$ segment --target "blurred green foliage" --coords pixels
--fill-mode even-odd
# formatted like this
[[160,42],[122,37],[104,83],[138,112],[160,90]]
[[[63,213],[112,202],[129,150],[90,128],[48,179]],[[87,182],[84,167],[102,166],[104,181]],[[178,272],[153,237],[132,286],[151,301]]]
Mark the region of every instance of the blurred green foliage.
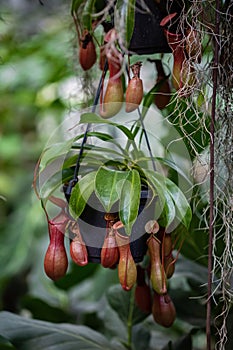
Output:
[[[43,6],[37,1],[30,2],[24,1],[2,1],[0,11],[0,96],[0,169],[0,242],[1,246],[0,253],[1,264],[0,273],[0,291],[2,307],[17,309],[17,293],[26,286],[26,279],[32,267],[42,259],[38,250],[42,237],[46,237],[47,228],[45,219],[32,188],[33,174],[37,160],[45,143],[52,132],[60,123],[67,112],[67,104],[59,89],[74,74],[72,64],[74,34],[70,31],[69,4],[68,0],[65,5],[60,1],[44,2]],[[9,287],[16,295],[9,300]]]
[[[65,278],[55,284],[44,275],[43,261],[48,242],[48,232],[46,219],[40,204],[32,188],[34,170],[39,157],[49,138],[65,118],[83,102],[83,95],[76,91],[81,89],[82,72],[80,82],[75,76],[78,70],[77,63],[77,39],[70,14],[70,2],[58,0],[40,2],[36,1],[25,1],[1,1],[0,14],[0,167],[0,255],[1,262],[0,273],[0,308],[14,312],[20,312],[25,309],[31,312],[34,317],[55,322],[73,320],[73,316],[68,311],[69,296],[66,291],[94,274],[98,269],[96,265],[90,265],[82,269],[71,264],[70,270]],[[95,289],[97,299],[103,291],[104,283],[99,290]]]
[[[1,1],[0,16],[0,194],[0,308],[44,321],[56,323],[65,322],[83,324],[105,334],[108,339],[116,340],[115,349],[122,349],[118,339],[125,341],[127,332],[126,315],[124,294],[118,285],[117,271],[104,269],[99,266],[92,264],[81,268],[71,263],[67,275],[55,284],[45,276],[43,268],[43,259],[48,244],[47,223],[39,202],[32,189],[33,174],[36,163],[49,137],[70,111],[73,105],[82,103],[81,97],[77,96],[77,85],[74,77],[76,73],[76,36],[73,30],[70,12],[70,2],[61,0],[43,1],[43,5],[38,1],[6,1]],[[147,349],[191,349],[191,336],[195,335],[196,349],[203,349],[203,330],[205,326],[205,307],[200,296],[206,293],[207,268],[179,257],[174,278],[170,285],[170,293],[177,307],[177,320],[171,331],[154,324],[151,316],[139,315],[133,327],[133,343],[136,350]],[[200,233],[194,236],[193,243],[184,248],[191,259],[203,255],[204,265],[206,261],[203,247],[207,248],[207,238]],[[14,349],[10,343],[0,337],[0,349]],[[12,345],[17,343],[16,326],[11,335]],[[53,332],[56,340],[57,334],[54,327]],[[15,322],[19,324],[21,320],[17,318]],[[27,333],[25,333],[25,345],[27,341]]]

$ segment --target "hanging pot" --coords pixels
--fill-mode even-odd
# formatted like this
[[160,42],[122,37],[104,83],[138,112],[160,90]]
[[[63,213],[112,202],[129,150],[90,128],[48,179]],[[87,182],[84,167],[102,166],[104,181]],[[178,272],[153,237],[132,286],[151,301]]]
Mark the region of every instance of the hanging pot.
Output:
[[[93,194],[88,201],[83,212],[80,216],[78,220],[79,227],[88,252],[88,262],[101,263],[101,251],[106,233],[106,221],[104,217],[106,213],[102,205],[96,196]],[[146,189],[141,189],[141,195],[138,216],[132,228],[132,232],[130,238],[130,247],[131,253],[136,263],[142,261],[147,250],[147,246],[146,242],[148,238],[148,235],[145,231],[145,225],[147,221],[154,217],[154,200],[151,204],[152,193]],[[117,204],[113,206],[113,207],[111,212],[117,214]]]
[[129,51],[140,55],[141,54],[166,53],[170,53],[171,50],[167,43],[163,30],[160,25],[160,22],[164,16],[164,15],[160,10],[155,1],[148,0],[144,0],[144,2],[136,1],[135,12],[135,20],[134,31],[130,43],[129,47]]
[[[180,13],[183,6],[180,2],[175,0],[168,4],[167,0],[161,1],[142,0],[137,0],[135,7],[135,18],[134,29],[132,37],[130,42],[129,49],[132,52],[140,55],[141,54],[167,53],[171,53],[171,49],[168,44],[162,28],[160,25],[161,20],[168,15],[168,9],[170,13],[176,12],[178,14]],[[172,30],[176,31],[178,23],[174,21],[172,25]]]

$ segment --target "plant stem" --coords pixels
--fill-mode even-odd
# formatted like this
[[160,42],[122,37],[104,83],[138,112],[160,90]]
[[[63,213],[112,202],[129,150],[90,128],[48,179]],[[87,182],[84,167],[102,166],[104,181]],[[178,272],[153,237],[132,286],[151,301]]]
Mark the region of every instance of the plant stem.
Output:
[[211,350],[211,312],[212,290],[212,283],[213,273],[212,269],[213,249],[214,222],[214,192],[215,174],[214,170],[215,156],[215,146],[214,142],[215,132],[215,126],[216,104],[217,93],[218,73],[218,66],[219,44],[219,37],[220,17],[219,13],[220,7],[220,1],[216,0],[215,29],[215,42],[214,51],[213,74],[213,87],[212,106],[211,117],[210,132],[211,136],[210,141],[210,193],[209,197],[210,203],[209,231],[209,236],[208,259],[208,297],[207,301],[206,324],[206,332],[207,350]]
[[151,159],[152,162],[153,170],[156,171],[156,168],[152,152],[149,140],[145,127],[142,115],[140,110],[138,107],[138,112],[140,119],[140,120],[142,127],[146,142],[147,146]]
[[135,284],[131,291],[130,299],[129,310],[127,322],[127,329],[128,337],[127,348],[130,350],[132,349],[132,330],[133,322],[132,324],[133,316],[134,307],[135,299],[135,292],[136,286]]

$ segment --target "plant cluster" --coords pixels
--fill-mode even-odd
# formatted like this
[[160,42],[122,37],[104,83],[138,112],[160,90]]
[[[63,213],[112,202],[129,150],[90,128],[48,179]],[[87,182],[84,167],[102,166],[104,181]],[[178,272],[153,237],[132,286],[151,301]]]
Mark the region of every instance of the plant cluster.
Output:
[[[135,295],[139,305],[148,299],[147,313],[152,311],[156,321],[166,327],[171,326],[175,318],[175,309],[167,291],[167,279],[172,276],[176,259],[171,255],[174,247],[180,250],[180,244],[188,230],[192,216],[190,205],[179,187],[166,173],[156,170],[155,161],[160,162],[166,169],[171,169],[178,175],[186,177],[180,168],[169,159],[154,157],[151,152],[147,155],[142,149],[143,137],[150,152],[150,145],[144,123],[148,107],[154,102],[163,110],[170,99],[170,87],[160,59],[154,61],[159,73],[155,87],[143,98],[143,85],[140,76],[141,62],[126,65],[117,28],[107,25],[106,13],[96,18],[86,18],[87,4],[96,12],[97,2],[81,2],[73,1],[72,12],[79,39],[79,61],[83,70],[88,70],[95,64],[97,56],[94,41],[94,32],[99,24],[103,25],[105,33],[99,55],[102,70],[97,101],[100,94],[100,106],[99,113],[95,113],[96,103],[92,112],[82,114],[79,125],[86,124],[86,131],[63,143],[57,151],[53,145],[43,152],[39,174],[43,173],[54,161],[66,153],[64,162],[59,170],[62,179],[52,176],[39,188],[39,196],[42,201],[48,220],[50,243],[45,256],[44,266],[46,274],[54,280],[61,278],[66,273],[68,262],[64,242],[64,234],[66,230],[70,239],[70,256],[77,265],[84,266],[89,262],[89,250],[85,235],[79,225],[79,221],[88,209],[89,200],[96,197],[102,207],[102,220],[105,224],[104,235],[100,244],[100,262],[104,268],[118,268],[119,281],[125,291],[129,291],[137,284]],[[142,210],[150,205],[153,209],[141,228],[140,236],[147,235],[146,240],[147,262],[143,268],[137,265],[138,261],[133,255],[131,245],[133,231],[138,224],[137,218]],[[184,55],[179,41],[172,43],[168,40],[174,56],[173,85],[180,91],[184,80],[183,67]],[[129,126],[107,120],[122,110],[124,94],[123,79],[125,67],[129,78],[129,82],[125,92],[125,113],[138,111],[139,118]],[[61,211],[53,219],[49,219],[46,206],[48,200],[60,207]],[[67,202],[54,196],[54,189],[62,185]],[[161,25],[165,26],[177,13],[165,17]],[[143,190],[147,193],[148,201],[142,205],[141,194]],[[107,71],[109,71],[108,83],[104,93],[104,81]],[[151,285],[154,294],[152,306],[149,284]],[[114,133],[121,133],[120,142],[114,137]],[[84,15],[81,23],[79,14],[81,10]],[[138,109],[143,99],[143,112]],[[192,40],[186,39],[186,44],[196,38],[192,33]],[[155,98],[153,94],[154,90],[159,92]],[[130,2],[128,10],[135,4]],[[134,74],[130,79],[130,68]],[[165,92],[165,99],[160,98]],[[93,144],[86,142],[91,139]],[[186,51],[190,50],[191,43]]]
[[[101,77],[94,104],[91,113],[82,113],[79,125],[86,125],[86,130],[60,145],[63,149],[54,153],[51,147],[43,153],[41,173],[54,161],[66,153],[66,158],[59,170],[63,179],[58,181],[52,177],[44,183],[39,195],[45,208],[47,200],[59,203],[53,196],[53,190],[62,184],[69,206],[62,205],[62,212],[51,221],[53,225],[50,231],[57,231],[53,227],[60,224],[63,231],[68,229],[71,242],[70,247],[71,258],[80,266],[89,263],[89,249],[84,237],[85,233],[79,226],[79,221],[88,209],[89,200],[96,197],[102,208],[102,218],[105,225],[105,234],[102,240],[100,262],[104,267],[113,268],[118,267],[118,276],[123,289],[130,290],[137,284],[135,296],[148,292],[150,283],[154,293],[153,306],[148,306],[152,312],[155,320],[162,325],[169,326],[174,322],[175,309],[167,293],[166,279],[172,276],[176,259],[171,253],[174,246],[179,251],[192,219],[191,209],[184,195],[174,179],[178,175],[183,176],[182,170],[169,159],[156,157],[151,152],[147,132],[144,126],[147,110],[153,103],[164,112],[180,132],[193,160],[207,147],[210,140],[209,134],[203,138],[203,129],[209,127],[209,111],[197,109],[204,97],[212,94],[211,88],[203,90],[198,78],[203,51],[207,52],[207,59],[211,57],[208,51],[211,46],[202,29],[197,27],[198,19],[198,6],[185,2],[173,1],[171,7],[167,1],[155,2],[161,16],[159,24],[173,59],[172,69],[166,74],[162,54],[148,59],[155,63],[157,78],[155,86],[145,94],[140,73],[143,62],[131,49],[131,40],[137,26],[136,15],[141,9],[138,2],[133,0],[128,2],[73,1],[71,11],[78,35],[79,49],[79,63],[84,71],[90,70],[99,59]],[[134,259],[131,249],[132,234],[140,212],[141,192],[144,189],[151,194],[148,206],[154,205],[154,211],[143,226],[142,234],[146,231],[149,263],[142,266]],[[205,210],[206,218],[210,214],[204,207],[203,195],[197,189],[193,203],[198,207],[193,220],[199,221],[201,210]],[[119,113],[129,113],[138,112],[138,119],[128,126],[118,121]],[[58,258],[58,262],[63,261],[65,268],[61,269],[63,275],[67,268],[67,258]],[[166,173],[157,170],[156,162],[160,162],[166,169]],[[142,149],[142,141],[145,137],[148,155]],[[203,26],[208,25],[210,17],[203,17]],[[119,142],[115,136],[120,133],[125,139]],[[143,10],[148,9],[150,2],[145,0]],[[153,232],[154,225],[159,227],[158,232]],[[139,305],[145,298],[137,297]],[[102,37],[98,38],[100,26],[102,31]],[[144,273],[144,281],[140,284],[140,278]],[[196,18],[190,20],[193,10]],[[101,107],[96,111],[99,98]],[[52,254],[56,255],[57,249],[52,249]],[[55,244],[50,233],[51,245]],[[202,218],[200,226],[204,231]],[[64,215],[64,220],[56,221]],[[209,283],[209,296],[212,289]],[[109,81],[105,84],[107,73]],[[125,102],[125,112],[122,108]],[[51,260],[46,256],[46,262]],[[207,42],[203,48],[203,41]],[[147,228],[151,225],[151,231]]]
[[[233,132],[232,113],[232,29],[233,5],[231,0],[202,1],[171,0],[73,0],[69,24],[66,15],[70,10],[62,0],[50,4],[40,1],[30,3],[25,0],[19,3],[3,2],[1,29],[1,88],[4,97],[1,101],[2,128],[1,147],[1,163],[3,171],[0,178],[2,194],[1,227],[2,257],[1,286],[1,308],[12,312],[0,312],[0,348],[56,349],[129,349],[133,350],[204,349],[206,332],[207,349],[231,350],[233,346],[232,338],[233,292],[232,284],[233,236],[232,136]],[[51,133],[67,111],[67,103],[63,91],[72,86],[73,93],[74,70],[66,70],[71,42],[79,49],[74,56],[83,93],[67,101],[72,113],[55,133],[56,141],[52,140],[41,156],[35,175],[36,189],[48,221],[49,245],[44,260],[45,273],[55,282],[43,278],[42,259],[46,250],[44,233],[46,226],[38,203],[30,201],[30,169],[38,155],[41,144]],[[78,103],[85,105],[85,101],[93,105],[89,111],[71,116]],[[193,173],[194,177],[191,184],[182,171],[184,160],[187,174]],[[94,103],[93,99],[97,75],[101,76]],[[156,29],[152,31],[149,22],[158,17]],[[161,33],[165,42],[159,49]],[[185,155],[181,149],[179,140],[185,147]],[[143,17],[150,18],[143,27]],[[12,313],[27,314],[27,318]],[[31,15],[24,21],[26,11]],[[189,206],[183,192],[191,202]]]

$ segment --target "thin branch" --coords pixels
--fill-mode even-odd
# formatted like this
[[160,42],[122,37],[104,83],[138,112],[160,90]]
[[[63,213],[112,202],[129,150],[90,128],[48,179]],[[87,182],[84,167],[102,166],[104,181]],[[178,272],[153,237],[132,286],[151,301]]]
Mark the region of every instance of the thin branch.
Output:
[[214,47],[214,52],[213,73],[212,77],[213,81],[213,85],[212,108],[211,113],[210,136],[211,134],[210,143],[210,193],[209,197],[210,203],[209,231],[209,236],[208,259],[208,297],[207,301],[206,324],[206,332],[207,350],[211,350],[211,313],[212,291],[212,284],[213,274],[212,270],[213,246],[214,224],[214,196],[215,174],[214,164],[215,162],[215,146],[214,142],[215,132],[215,124],[217,91],[218,75],[218,70],[219,42],[220,18],[219,12],[220,8],[220,0],[216,0],[215,26],[215,33],[214,38],[215,42]]

